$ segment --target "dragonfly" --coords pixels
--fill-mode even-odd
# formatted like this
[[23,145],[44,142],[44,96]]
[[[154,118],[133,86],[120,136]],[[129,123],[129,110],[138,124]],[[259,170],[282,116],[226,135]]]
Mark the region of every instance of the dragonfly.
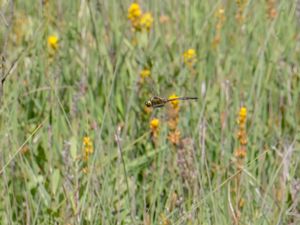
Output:
[[149,99],[149,100],[145,102],[145,105],[148,107],[156,108],[160,108],[164,106],[165,106],[166,103],[179,100],[196,100],[199,98],[197,97],[183,97],[169,98],[169,99],[161,97],[155,96],[154,96]]

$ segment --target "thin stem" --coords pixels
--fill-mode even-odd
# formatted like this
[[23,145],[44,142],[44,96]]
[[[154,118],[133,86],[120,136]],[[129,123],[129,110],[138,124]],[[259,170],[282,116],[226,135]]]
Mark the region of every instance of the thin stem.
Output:
[[119,125],[117,129],[117,131],[115,135],[115,140],[117,144],[119,153],[120,155],[123,167],[124,173],[127,189],[128,203],[131,209],[131,215],[132,223],[135,224],[136,224],[134,218],[132,206],[131,202],[130,193],[128,178],[128,176],[126,168],[125,162],[122,151],[121,141],[120,136],[121,130],[121,126]]

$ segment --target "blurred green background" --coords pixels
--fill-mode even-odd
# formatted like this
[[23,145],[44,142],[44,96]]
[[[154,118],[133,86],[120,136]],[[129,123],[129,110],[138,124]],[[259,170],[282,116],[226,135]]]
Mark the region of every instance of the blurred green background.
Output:
[[[299,119],[300,113],[299,28],[295,1],[257,0],[199,1],[195,0],[175,1],[139,1],[133,6],[131,1],[101,0],[46,0],[40,1],[0,0],[0,37],[2,89],[0,115],[0,138],[1,142],[0,161],[0,224],[177,224],[300,224]],[[145,107],[144,102],[155,95],[167,98],[172,95],[198,97],[198,101],[184,101],[153,110]],[[246,123],[241,122],[241,106],[246,110]],[[150,26],[143,27],[142,17]],[[183,55],[190,49],[191,56]]]

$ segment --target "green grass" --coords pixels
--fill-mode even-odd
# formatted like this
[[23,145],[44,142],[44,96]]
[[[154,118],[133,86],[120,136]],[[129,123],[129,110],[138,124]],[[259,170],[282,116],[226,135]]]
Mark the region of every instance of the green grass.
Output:
[[[154,25],[149,33],[134,33],[127,18],[127,10],[131,1],[75,1],[49,0],[46,7],[40,1],[0,0],[1,11],[0,24],[0,49],[6,60],[3,64],[6,71],[13,66],[4,84],[0,115],[0,191],[0,224],[215,224],[300,224],[299,192],[300,174],[299,127],[300,105],[299,30],[293,1],[280,1],[276,3],[277,16],[272,20],[268,18],[266,1],[248,1],[244,11],[244,23],[238,23],[236,19],[237,6],[234,0],[224,5],[226,19],[220,31],[220,44],[214,48],[212,44],[216,34],[216,12],[222,5],[222,1],[139,1],[142,11],[150,11],[154,18]],[[168,119],[169,107],[158,109],[149,114],[144,111],[144,103],[151,95],[168,96],[173,93],[182,96],[198,96],[200,100],[180,103],[179,121],[178,128],[181,134],[181,142],[186,141],[184,146],[174,146],[168,140]],[[238,172],[235,152],[239,146],[236,134],[238,130],[237,117],[241,106],[247,107],[247,152],[242,171]],[[182,53],[189,48],[196,48],[197,60],[192,73],[183,63]],[[54,56],[50,58],[46,39],[51,34],[59,35],[59,47]],[[86,135],[91,138],[94,151],[86,163],[83,159],[83,139]],[[159,133],[155,143],[151,137],[149,122],[154,116],[160,119]],[[141,84],[139,74],[144,67],[151,68],[151,77]],[[160,22],[161,15],[168,18],[164,24]],[[244,202],[242,207],[238,207],[240,198]]]

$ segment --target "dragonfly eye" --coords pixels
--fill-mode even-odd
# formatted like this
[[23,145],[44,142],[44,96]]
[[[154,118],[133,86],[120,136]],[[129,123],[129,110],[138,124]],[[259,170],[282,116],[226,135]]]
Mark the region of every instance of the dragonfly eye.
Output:
[[147,107],[151,107],[152,105],[151,101],[149,100],[145,102],[145,104]]

